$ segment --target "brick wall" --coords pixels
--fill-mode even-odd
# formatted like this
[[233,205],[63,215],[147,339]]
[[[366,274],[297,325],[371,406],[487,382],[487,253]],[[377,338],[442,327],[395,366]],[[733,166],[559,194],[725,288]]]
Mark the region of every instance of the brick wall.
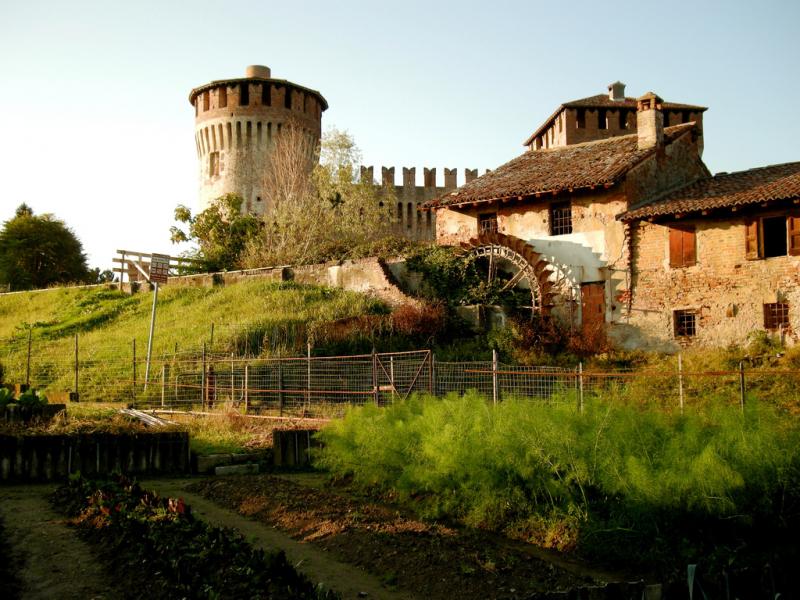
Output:
[[[632,226],[634,252],[633,293],[627,325],[614,332],[617,339],[624,346],[673,350],[684,344],[716,346],[743,342],[751,332],[764,330],[764,303],[788,302],[790,324],[800,324],[800,257],[787,256],[750,260],[745,257],[744,216],[679,220],[681,225],[695,226],[697,262],[694,266],[674,268],[669,265],[669,223],[661,224],[641,222]],[[696,311],[697,332],[693,339],[676,339],[674,335],[673,311],[683,309]],[[796,333],[787,331],[789,342],[796,340]]]

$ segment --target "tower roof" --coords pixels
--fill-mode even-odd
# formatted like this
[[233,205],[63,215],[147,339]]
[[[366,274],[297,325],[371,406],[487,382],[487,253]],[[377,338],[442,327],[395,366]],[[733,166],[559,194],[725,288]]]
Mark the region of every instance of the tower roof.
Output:
[[232,86],[247,82],[268,82],[277,85],[290,86],[314,96],[319,100],[323,111],[328,109],[328,103],[319,91],[311,89],[283,79],[260,77],[249,77],[215,80],[191,90],[189,97],[190,104],[194,105],[195,99],[198,95],[208,90],[224,85],[228,85]]

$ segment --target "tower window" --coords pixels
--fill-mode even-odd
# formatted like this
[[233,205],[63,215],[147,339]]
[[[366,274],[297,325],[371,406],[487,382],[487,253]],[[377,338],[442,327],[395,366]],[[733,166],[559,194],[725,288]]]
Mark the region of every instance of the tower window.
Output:
[[677,310],[673,312],[674,324],[674,334],[676,338],[681,338],[696,337],[696,312],[693,310]]
[[219,152],[214,151],[209,154],[209,176],[211,177],[218,176],[220,172]]
[[571,205],[570,201],[553,203],[550,208],[550,232],[552,236],[570,234],[573,232]]
[[219,88],[218,93],[218,107],[223,108],[227,107],[227,86],[223,86]]
[[271,91],[269,83],[264,83],[261,87],[261,104],[264,106],[271,106]]
[[203,94],[203,109],[204,111],[208,111],[210,107],[210,96],[209,91],[205,91]]
[[291,109],[292,107],[292,98],[291,89],[287,87],[285,88],[284,103],[286,109]]
[[239,85],[239,106],[249,106],[249,84],[245,82]]
[[605,109],[598,109],[598,128],[602,130],[607,129],[607,114]]

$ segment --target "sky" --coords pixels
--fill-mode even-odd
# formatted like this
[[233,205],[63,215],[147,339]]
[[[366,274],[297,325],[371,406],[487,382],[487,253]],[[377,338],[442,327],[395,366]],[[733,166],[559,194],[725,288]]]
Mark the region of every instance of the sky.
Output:
[[196,209],[198,201],[198,169],[194,138],[194,111],[187,99],[191,89],[213,80],[243,76],[246,65],[265,64],[274,76],[320,91],[331,106],[323,115],[323,127],[347,130],[359,145],[366,165],[395,166],[398,180],[404,166],[416,166],[419,185],[423,167],[436,167],[440,186],[444,167],[457,167],[461,183],[464,168],[494,168],[523,152],[522,143],[562,102],[606,92],[608,84],[619,79],[627,84],[626,95],[637,96],[651,90],[670,101],[708,106],[704,119],[705,161],[712,173],[800,160],[800,117],[797,113],[800,5],[796,0],[631,2],[453,1],[229,1],[156,2],[0,0],[0,222],[11,218],[17,205],[26,201],[37,213],[52,213],[66,222],[82,241],[92,267],[109,268],[117,249],[177,254],[181,249],[168,242],[174,208],[180,203]]

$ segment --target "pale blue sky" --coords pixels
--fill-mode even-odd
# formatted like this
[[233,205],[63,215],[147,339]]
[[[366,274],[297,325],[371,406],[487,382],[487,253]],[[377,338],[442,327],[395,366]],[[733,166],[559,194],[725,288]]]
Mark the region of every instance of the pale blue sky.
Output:
[[320,91],[330,104],[322,123],[352,132],[368,164],[394,166],[416,166],[420,183],[423,166],[436,166],[441,182],[443,167],[474,168],[493,168],[522,152],[521,142],[563,101],[604,93],[609,82],[620,79],[634,97],[651,89],[670,101],[705,105],[705,159],[712,173],[800,160],[800,82],[798,78],[800,2],[784,0],[709,2],[522,2],[362,2],[270,1],[116,2],[0,0],[0,136],[0,220],[7,220],[20,201],[63,218],[81,238],[94,266],[107,267],[116,248],[176,252],[167,239],[175,204],[197,204],[197,171],[193,132],[194,113],[187,99],[190,89],[214,79],[241,76],[247,64],[267,64],[274,75]]

